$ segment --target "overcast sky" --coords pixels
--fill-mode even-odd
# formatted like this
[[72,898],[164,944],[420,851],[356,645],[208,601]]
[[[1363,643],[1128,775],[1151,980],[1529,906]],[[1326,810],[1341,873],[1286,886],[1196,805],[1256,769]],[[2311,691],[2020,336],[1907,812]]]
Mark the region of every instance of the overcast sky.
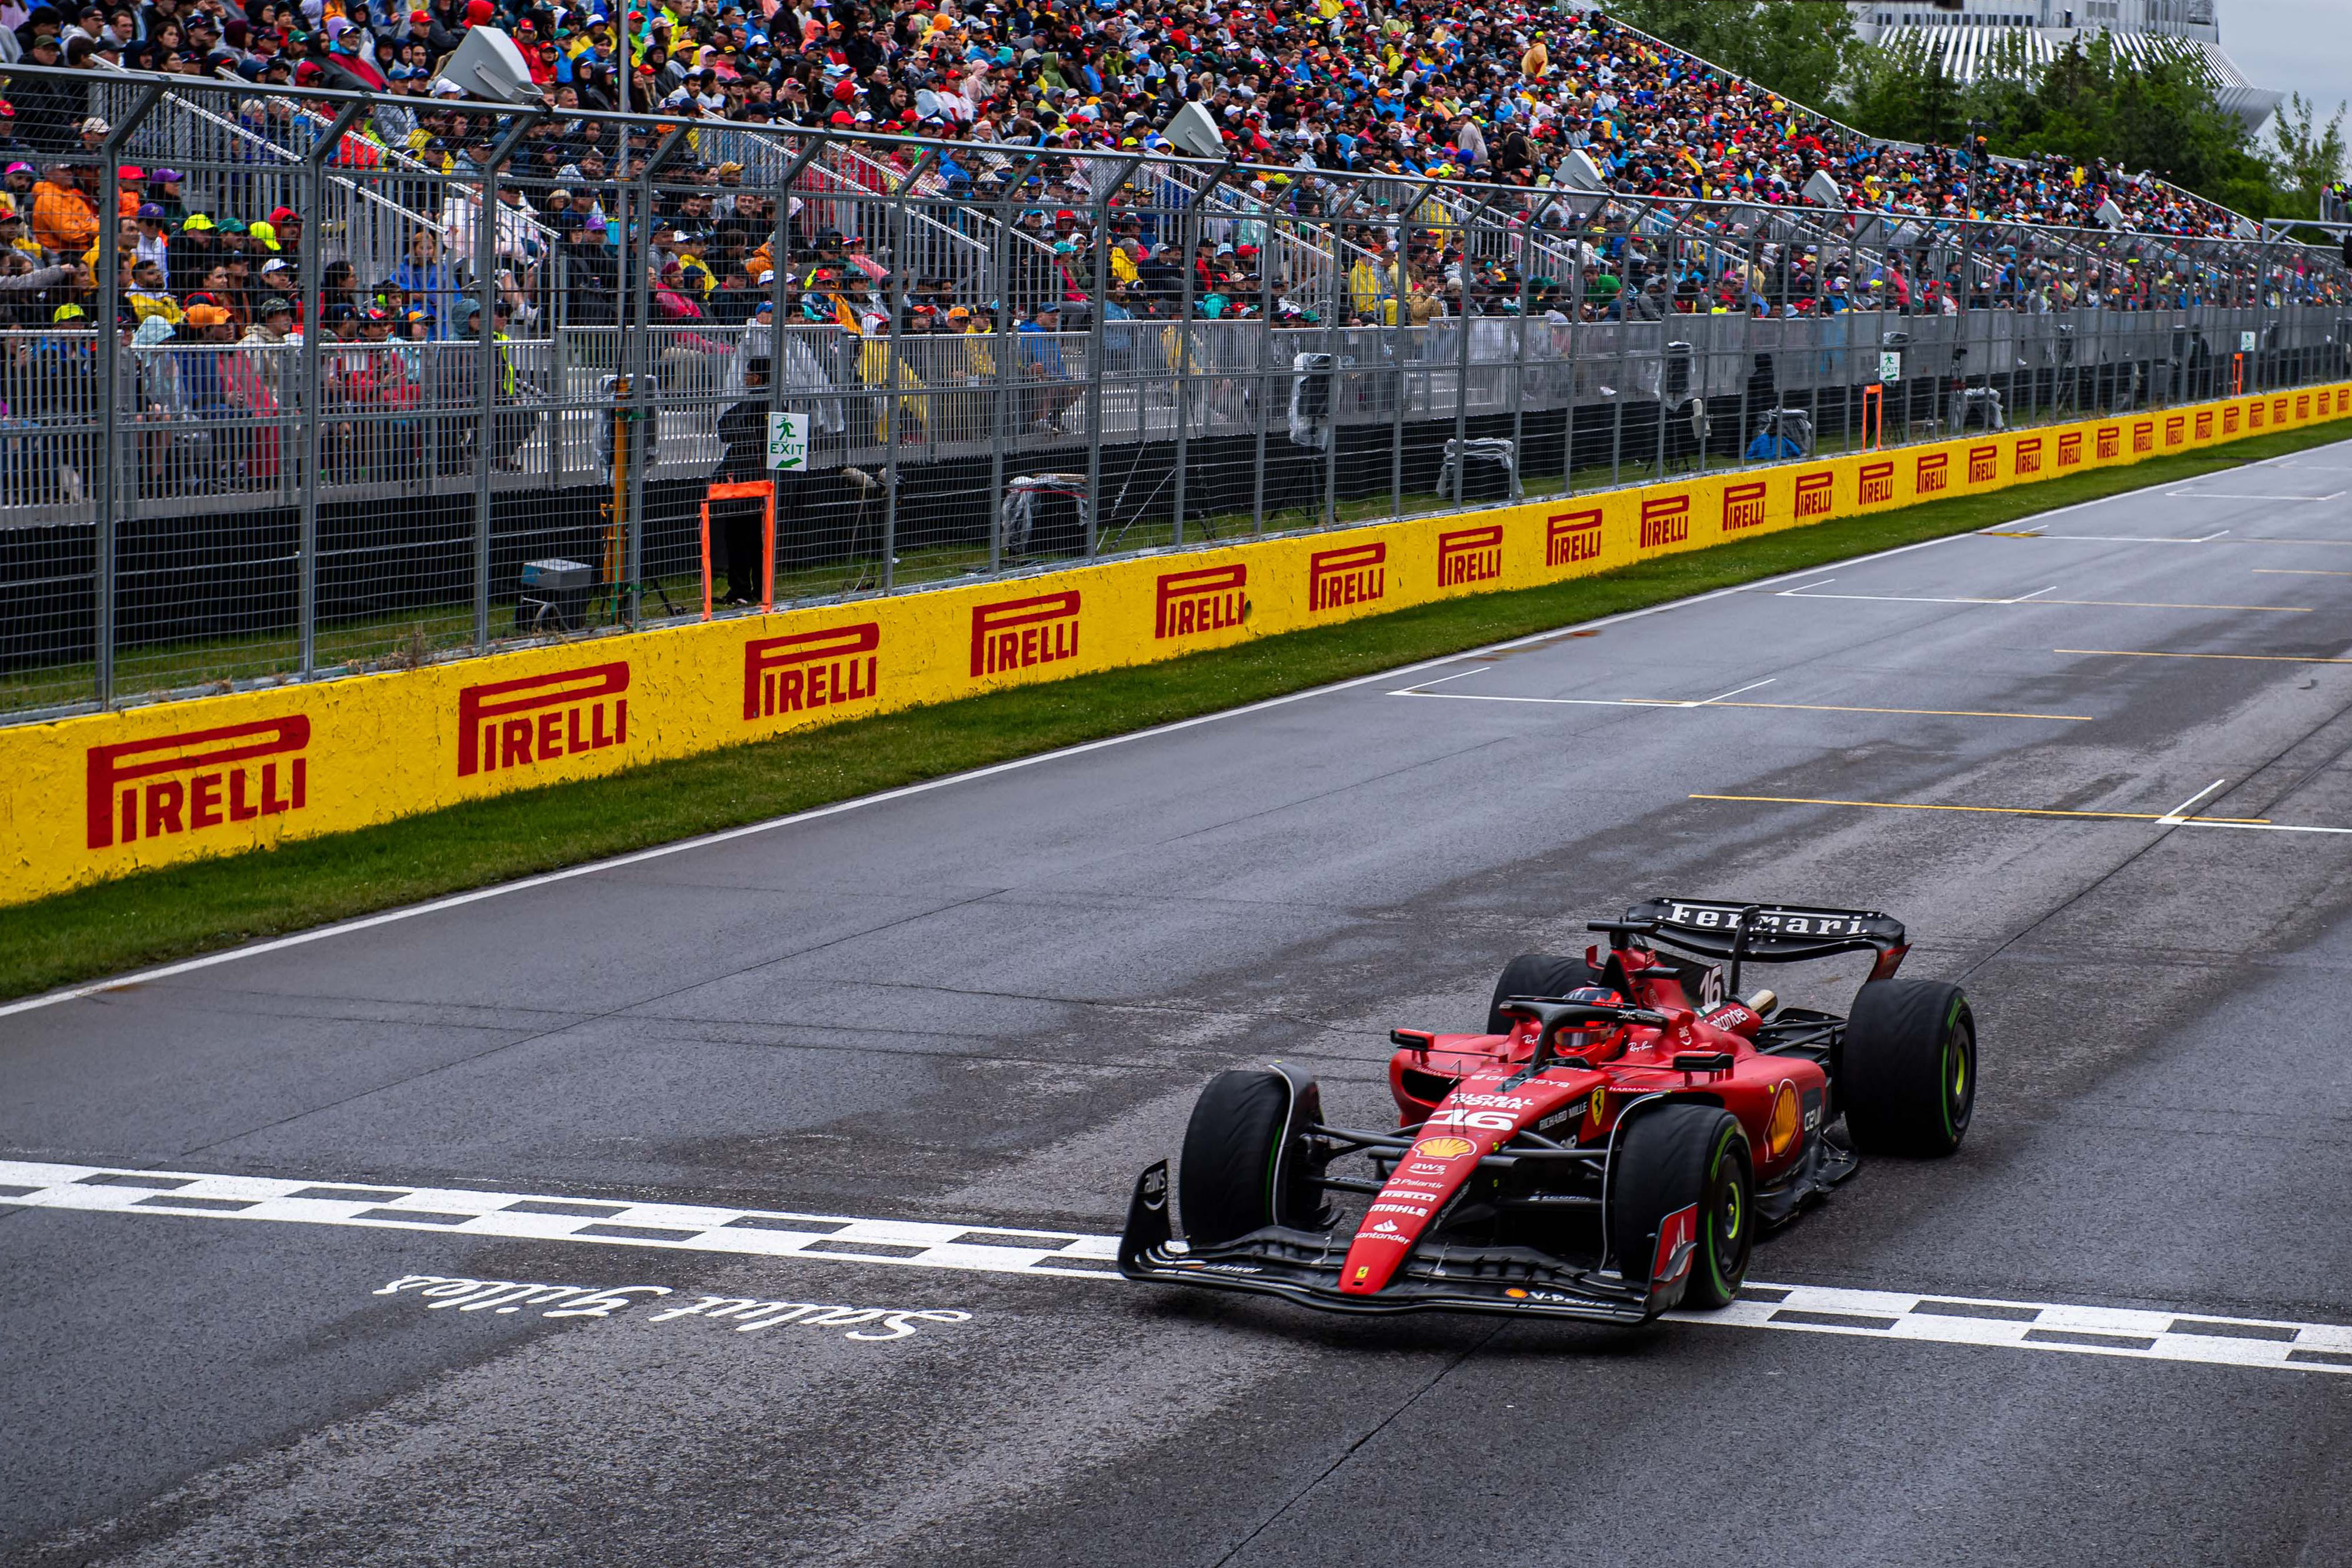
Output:
[[2299,92],[2320,106],[2323,121],[2341,101],[2352,99],[2352,0],[2221,0],[2217,8],[2224,49],[2256,84],[2284,92]]

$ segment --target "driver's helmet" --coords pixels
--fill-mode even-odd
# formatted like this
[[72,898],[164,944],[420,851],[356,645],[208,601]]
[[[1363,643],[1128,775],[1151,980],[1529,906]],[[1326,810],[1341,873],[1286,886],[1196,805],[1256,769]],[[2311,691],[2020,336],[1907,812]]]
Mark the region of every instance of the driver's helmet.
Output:
[[[1553,1056],[1579,1056],[1597,1062],[1619,1053],[1625,1025],[1616,1023],[1588,1025],[1584,1027],[1564,1026],[1556,1030],[1552,1042]],[[1626,1005],[1624,998],[1617,990],[1605,987],[1585,987],[1568,991],[1561,999],[1600,1006],[1619,1007]]]

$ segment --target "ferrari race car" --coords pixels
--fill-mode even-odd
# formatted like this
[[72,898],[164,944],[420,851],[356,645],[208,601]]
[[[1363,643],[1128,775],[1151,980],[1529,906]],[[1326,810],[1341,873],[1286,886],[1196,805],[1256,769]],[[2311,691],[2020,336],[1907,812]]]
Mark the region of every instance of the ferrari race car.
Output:
[[[1133,1190],[1118,1260],[1127,1279],[1267,1294],[1339,1312],[1382,1313],[1430,1309],[1525,1313],[1632,1323],[1674,1308],[1719,1308],[1738,1294],[1758,1229],[1780,1224],[1856,1171],[1859,1154],[1934,1158],[1956,1151],[1970,1122],[1978,1053],[1971,1011],[1957,985],[1893,977],[1907,948],[1903,925],[1877,912],[1660,898],[1590,928],[1608,936],[1579,957],[1528,953],[1504,967],[1482,1032],[1457,1034],[1394,1030],[1389,1078],[1400,1121],[1394,1131],[1358,1131],[1326,1124],[1316,1082],[1285,1067],[1220,1073],[1191,1113],[1174,1192],[1185,1235],[1173,1236],[1168,1162],[1145,1169]],[[1868,950],[1877,956],[1847,1017],[1780,1004],[1769,988],[1735,1000],[1745,966],[1798,962]],[[1369,1174],[1342,1174],[1360,1156]]]

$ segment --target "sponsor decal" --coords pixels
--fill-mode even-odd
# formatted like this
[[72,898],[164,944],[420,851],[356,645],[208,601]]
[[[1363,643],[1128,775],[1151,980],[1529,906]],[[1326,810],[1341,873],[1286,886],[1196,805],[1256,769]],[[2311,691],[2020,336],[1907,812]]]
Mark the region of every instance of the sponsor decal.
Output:
[[2144,455],[2153,452],[2155,444],[2155,425],[2152,420],[2137,422],[2132,428],[2132,449],[2135,455]]
[[2079,431],[2070,431],[2058,434],[2056,451],[2056,468],[2063,469],[2080,465],[2083,459],[2084,434]]
[[1643,503],[1640,526],[1639,548],[1645,550],[1686,541],[1688,538],[1690,498],[1687,493],[1646,500]]
[[1449,1161],[1475,1153],[1476,1146],[1471,1140],[1456,1136],[1442,1136],[1422,1139],[1412,1146],[1412,1152],[1428,1159],[1443,1161]]
[[1440,533],[1437,543],[1438,586],[1444,588],[1498,580],[1502,574],[1500,551],[1505,529],[1500,523],[1483,527]]
[[1526,1290],[1516,1287],[1507,1287],[1504,1292],[1507,1298],[1516,1300],[1526,1300],[1529,1294]]
[[1430,1212],[1429,1207],[1392,1201],[1379,1201],[1370,1205],[1368,1212],[1401,1214],[1418,1218],[1426,1218]]
[[1441,1177],[1450,1174],[1445,1166],[1415,1161],[1401,1167],[1405,1173],[1424,1177]]
[[2234,434],[2239,431],[2241,421],[2241,409],[2233,405],[2223,408],[2222,414],[2223,435]]
[[624,660],[539,675],[466,686],[459,691],[457,709],[458,742],[457,773],[459,777],[537,764],[626,743],[631,666]]
[[1254,1275],[1264,1271],[1259,1266],[1253,1265],[1224,1263],[1208,1263],[1193,1265],[1202,1271],[1212,1271],[1240,1275]]
[[1988,444],[1970,448],[1969,455],[1969,482],[1973,485],[1994,482],[1998,477],[1999,446]]
[[2310,411],[2310,399],[2308,394],[2298,394],[2294,401],[2294,416],[2299,420],[2308,418]]
[[1661,1221],[1651,1277],[1654,1290],[1668,1287],[1680,1281],[1688,1270],[1696,1251],[1697,1208],[1695,1204],[1670,1214]]
[[1381,601],[1385,595],[1386,543],[1377,541],[1313,553],[1309,559],[1309,612],[1314,612]]
[[2164,443],[2167,447],[2178,446],[2185,443],[2187,429],[2187,421],[2184,416],[2175,415],[2167,418],[2165,427]]
[[1452,1126],[1490,1131],[1508,1131],[1513,1127],[1514,1118],[1507,1113],[1493,1111],[1441,1109],[1428,1117],[1425,1124],[1432,1126]]
[[1864,464],[1858,469],[1859,503],[1865,506],[1887,502],[1893,498],[1895,463],[1889,460],[1873,464]]
[[1555,568],[1599,559],[1601,552],[1602,511],[1596,509],[1551,514],[1547,520],[1547,566]]
[[1451,1098],[1451,1103],[1455,1105],[1490,1106],[1514,1110],[1523,1110],[1532,1108],[1536,1102],[1528,1097],[1481,1092],[1456,1092]]
[[1582,1122],[1583,1107],[1579,1105],[1558,1111],[1537,1123],[1535,1130],[1540,1133],[1549,1132],[1564,1124]]
[[1606,1100],[1606,1087],[1597,1087],[1592,1091],[1590,1102],[1590,1114],[1596,1124],[1603,1120]]
[[2352,389],[2339,389],[2336,394],[2336,411],[2339,413],[2352,412]]
[[86,847],[93,852],[146,838],[194,832],[226,822],[249,821],[303,809],[307,804],[307,757],[311,730],[310,718],[297,715],[89,747],[86,753]]
[[1751,483],[1727,485],[1724,490],[1721,532],[1728,533],[1760,525],[1766,520],[1767,482],[1756,481]]
[[2015,447],[2013,476],[2021,476],[2041,473],[2043,441],[2042,437],[2035,436],[2019,439]]
[[[412,1300],[424,1299],[428,1311],[447,1309],[505,1315],[531,1311],[547,1319],[587,1318],[606,1319],[675,1293],[669,1287],[645,1285],[599,1288],[409,1274],[372,1293],[391,1297],[413,1291]],[[751,1333],[786,1323],[798,1327],[842,1328],[846,1339],[873,1342],[909,1338],[925,1323],[961,1323],[973,1315],[962,1311],[868,1308],[700,1295],[691,1304],[671,1305],[641,1320],[652,1324],[690,1318],[723,1322],[740,1333]]]
[[1819,471],[1799,476],[1795,483],[1795,515],[1798,518],[1826,517],[1831,515],[1833,503],[1834,471]]
[[1914,490],[1920,495],[1945,492],[1948,488],[1950,456],[1949,453],[1921,454],[1917,458]]
[[1376,1233],[1382,1236],[1390,1236],[1399,1232],[1401,1228],[1394,1221],[1383,1218],[1372,1225],[1371,1229]]
[[2273,423],[2285,423],[2288,418],[2289,399],[2285,396],[2278,396],[2271,405]]
[[970,672],[972,678],[1074,659],[1078,650],[1081,591],[1074,588],[1054,593],[976,604],[971,611]]
[[[2103,460],[2115,458],[2120,454],[2121,427],[2117,425],[2100,427],[2096,433],[2096,456]],[[2065,465],[2062,451],[2061,466]]]
[[1249,613],[1246,563],[1236,563],[1223,566],[1160,574],[1157,580],[1154,626],[1154,639],[1181,638],[1240,625]]
[[1353,1277],[1354,1281],[1360,1282],[1367,1279],[1370,1270],[1369,1266],[1357,1266]]
[[2194,416],[2195,428],[2194,433],[2196,440],[2209,440],[2212,437],[2214,427],[2214,418],[2211,411],[2200,411]]
[[827,630],[747,640],[743,651],[742,716],[746,722],[873,698],[876,695],[880,623],[866,622]]
[[2250,429],[2260,429],[2264,427],[2265,420],[2265,406],[2258,401],[2248,405],[2248,424]]

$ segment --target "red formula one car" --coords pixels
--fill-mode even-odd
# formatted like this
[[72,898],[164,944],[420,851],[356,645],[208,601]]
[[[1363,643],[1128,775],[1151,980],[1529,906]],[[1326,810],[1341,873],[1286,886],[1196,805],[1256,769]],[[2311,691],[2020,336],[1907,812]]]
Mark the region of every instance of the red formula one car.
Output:
[[[1147,1168],[1134,1188],[1118,1260],[1126,1278],[1268,1294],[1340,1312],[1482,1310],[1634,1323],[1669,1309],[1720,1307],[1738,1291],[1757,1230],[1780,1223],[1857,1169],[1857,1153],[1941,1156],[1959,1146],[1973,1108],[1977,1051],[1971,1010],[1958,986],[1892,977],[1907,947],[1903,925],[1881,913],[1664,898],[1633,906],[1582,958],[1526,954],[1503,969],[1483,1033],[1393,1032],[1390,1080],[1401,1123],[1394,1131],[1352,1131],[1325,1124],[1315,1081],[1285,1068],[1222,1073],[1205,1088],[1189,1121],[1176,1187],[1186,1237],[1172,1236],[1168,1162]],[[1745,965],[1797,962],[1867,950],[1877,957],[1847,1017],[1780,1005],[1769,989],[1734,1000]],[[1360,1155],[1369,1174],[1339,1173]]]

